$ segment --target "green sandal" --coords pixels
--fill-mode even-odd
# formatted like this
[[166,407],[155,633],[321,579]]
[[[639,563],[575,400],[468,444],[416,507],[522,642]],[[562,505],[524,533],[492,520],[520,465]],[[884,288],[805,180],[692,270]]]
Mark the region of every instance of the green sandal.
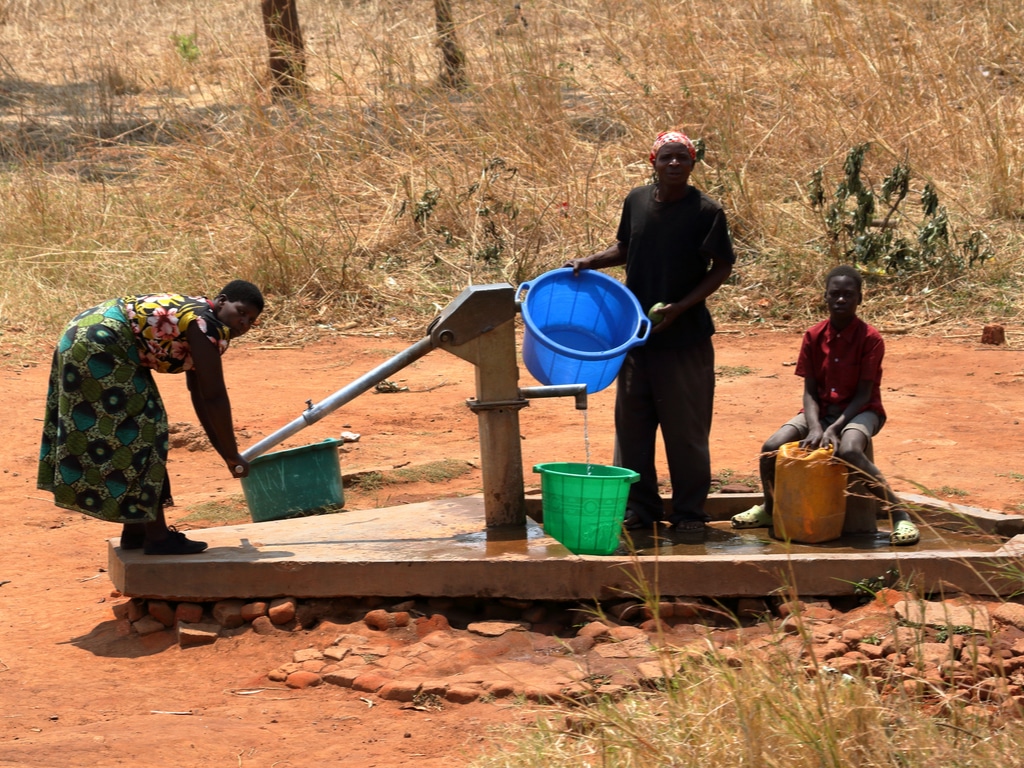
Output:
[[732,516],[731,521],[731,527],[739,529],[772,527],[772,515],[766,512],[763,505],[755,505],[746,511]]
[[907,546],[917,544],[920,539],[920,534],[917,526],[908,520],[901,520],[895,525],[890,537],[890,543],[895,546]]

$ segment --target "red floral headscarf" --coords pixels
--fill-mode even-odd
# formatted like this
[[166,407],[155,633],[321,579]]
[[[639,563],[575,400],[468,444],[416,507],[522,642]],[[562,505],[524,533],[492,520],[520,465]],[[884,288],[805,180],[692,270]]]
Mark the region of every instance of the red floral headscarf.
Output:
[[662,146],[671,143],[681,143],[686,147],[692,160],[696,160],[696,148],[692,141],[683,133],[679,131],[671,130],[662,132],[656,138],[652,146],[649,158],[650,163],[653,165],[658,152]]

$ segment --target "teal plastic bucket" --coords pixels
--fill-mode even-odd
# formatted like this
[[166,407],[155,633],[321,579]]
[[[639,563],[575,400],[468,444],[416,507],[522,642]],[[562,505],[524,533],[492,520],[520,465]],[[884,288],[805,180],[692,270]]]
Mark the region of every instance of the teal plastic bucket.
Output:
[[546,533],[554,538],[575,554],[600,555],[611,555],[618,546],[630,485],[639,479],[639,474],[634,471],[614,466],[589,465],[582,463],[548,463],[534,466],[533,471],[541,474],[543,526]]
[[549,271],[519,286],[516,295],[525,327],[522,349],[523,361],[529,372],[543,385],[586,384],[589,395],[601,391],[614,381],[629,349],[645,342],[650,332],[651,324],[633,293],[617,280],[595,270],[584,270],[575,276],[571,268]]
[[329,507],[344,506],[344,498],[338,446],[342,441],[328,438],[322,442],[262,455],[250,462],[250,474],[240,481],[254,523],[307,515]]

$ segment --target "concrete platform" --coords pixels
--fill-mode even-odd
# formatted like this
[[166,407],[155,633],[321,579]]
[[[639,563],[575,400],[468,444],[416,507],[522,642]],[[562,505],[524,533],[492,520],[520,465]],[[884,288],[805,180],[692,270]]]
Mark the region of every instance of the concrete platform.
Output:
[[[614,556],[575,556],[529,519],[526,531],[484,530],[483,498],[470,497],[253,524],[206,529],[193,535],[210,543],[207,552],[190,556],[147,556],[137,550],[121,551],[116,538],[109,541],[109,572],[115,587],[127,596],[158,599],[204,601],[232,598],[379,596],[467,596],[549,600],[602,600],[638,592],[637,583],[647,583],[657,594],[698,597],[760,597],[780,592],[819,596],[853,595],[857,582],[876,579],[892,569],[927,593],[962,591],[974,594],[1007,595],[1020,590],[1019,567],[1024,549],[1024,517],[979,515],[979,528],[965,535],[938,527],[938,522],[971,521],[970,508],[936,504],[936,527],[926,529],[920,545],[902,549],[889,547],[883,535],[852,536],[817,547],[770,540],[765,531],[732,531],[726,519],[760,496],[738,494],[708,502],[716,522],[709,534],[633,538],[633,555],[625,546]],[[539,517],[539,499],[529,499],[528,511]]]

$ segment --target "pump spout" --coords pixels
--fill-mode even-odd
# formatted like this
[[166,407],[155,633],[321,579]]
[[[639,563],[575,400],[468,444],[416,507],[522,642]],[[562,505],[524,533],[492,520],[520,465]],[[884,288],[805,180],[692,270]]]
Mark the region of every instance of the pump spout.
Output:
[[575,409],[580,410],[587,410],[587,386],[583,383],[577,384],[553,385],[519,388],[519,396],[525,399],[555,397],[566,397],[571,396],[575,398]]

